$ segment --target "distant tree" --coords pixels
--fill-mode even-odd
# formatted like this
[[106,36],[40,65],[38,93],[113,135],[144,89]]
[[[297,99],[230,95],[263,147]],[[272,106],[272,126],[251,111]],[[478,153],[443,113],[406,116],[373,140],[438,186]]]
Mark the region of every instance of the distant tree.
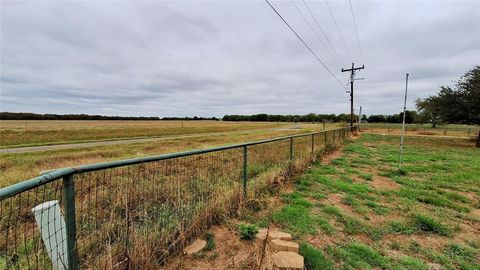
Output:
[[[406,124],[410,124],[414,122],[417,116],[417,115],[416,111],[412,111],[406,110],[405,117],[405,122]],[[402,111],[399,115],[399,122],[403,122],[403,113]]]
[[434,96],[430,96],[430,97],[423,99],[417,99],[415,102],[417,109],[423,116],[427,118],[430,123],[432,123],[432,128],[436,128],[438,121],[439,123],[440,117],[439,119],[440,113],[440,104],[438,98]]
[[480,124],[480,66],[477,66],[472,69],[463,75],[457,83],[457,91],[460,92],[461,103],[463,107],[465,118],[465,123],[470,124]]
[[[480,124],[480,66],[476,66],[465,73],[456,83],[454,88],[446,86],[442,86],[437,94],[423,99],[417,99],[416,104],[417,108],[421,114],[429,116],[432,126],[435,127],[438,121],[449,123]],[[480,147],[480,131],[477,138],[477,147]]]
[[367,118],[369,123],[377,123],[386,122],[386,119],[384,115],[371,115]]

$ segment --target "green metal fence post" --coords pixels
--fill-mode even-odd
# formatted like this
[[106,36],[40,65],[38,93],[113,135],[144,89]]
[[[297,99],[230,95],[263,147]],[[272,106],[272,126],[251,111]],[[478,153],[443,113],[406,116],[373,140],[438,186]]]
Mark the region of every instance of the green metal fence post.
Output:
[[247,178],[248,160],[248,153],[247,146],[244,146],[243,149],[243,186],[242,184],[243,190],[243,198],[246,199],[247,195]]
[[290,161],[294,160],[293,159],[293,137],[290,137]]
[[325,146],[327,143],[327,131],[324,131],[324,136]]
[[75,202],[75,198],[74,175],[70,174],[63,177],[64,208],[65,214],[66,234],[68,260],[68,269],[73,270],[78,269],[78,256],[76,246],[76,225]]
[[312,134],[311,145],[311,152],[314,153],[314,138],[315,134]]
[[333,133],[333,144],[335,144],[335,140],[336,132],[334,128]]

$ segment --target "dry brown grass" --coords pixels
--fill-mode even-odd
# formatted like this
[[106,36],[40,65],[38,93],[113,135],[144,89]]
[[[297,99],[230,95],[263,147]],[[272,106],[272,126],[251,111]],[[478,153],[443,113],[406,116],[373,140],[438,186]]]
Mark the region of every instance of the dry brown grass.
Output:
[[12,147],[34,145],[42,145],[72,143],[89,141],[108,140],[143,137],[156,137],[173,135],[232,131],[262,129],[274,128],[287,125],[284,123],[250,122],[197,121],[60,121],[36,121],[0,120],[0,134],[1,140],[0,147]]
[[[242,197],[242,148],[238,148],[198,155],[127,166],[100,171],[75,175],[76,203],[77,244],[82,269],[123,269],[127,266],[136,269],[157,269],[162,266],[170,254],[178,252],[192,238],[227,217],[237,215],[239,207],[245,203]],[[41,188],[32,190],[2,202],[1,206],[2,214],[1,226],[2,234],[6,236],[6,242],[0,243],[0,249],[8,251],[8,260],[14,260],[14,264],[20,268],[29,268],[40,265],[39,258],[43,264],[48,263],[31,216],[30,208],[43,201],[54,199],[62,200],[62,184],[58,181]],[[268,194],[276,193],[285,181],[302,171],[313,156],[311,150],[311,137],[294,139],[294,160],[289,162],[289,139],[249,147],[247,195],[252,199]],[[14,223],[11,222],[13,215],[17,216]]]
[[124,144],[112,146],[102,146],[90,148],[80,148],[64,150],[58,150],[42,152],[5,154],[0,154],[0,188],[29,178],[36,177],[42,171],[58,168],[76,166],[114,160],[175,152],[196,149],[206,148],[214,146],[252,141],[287,135],[307,132],[312,130],[308,124],[304,129],[256,131],[247,131],[244,133],[234,133],[220,136],[210,135],[202,137],[175,139],[170,139],[157,142]]

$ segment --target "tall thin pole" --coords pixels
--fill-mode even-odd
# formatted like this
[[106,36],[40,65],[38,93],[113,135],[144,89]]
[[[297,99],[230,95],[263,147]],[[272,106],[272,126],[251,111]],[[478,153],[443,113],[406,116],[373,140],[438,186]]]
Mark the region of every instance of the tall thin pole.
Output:
[[400,144],[400,154],[399,165],[399,169],[401,169],[402,163],[403,147],[405,128],[406,109],[407,92],[408,88],[408,83],[409,73],[406,73],[406,82],[405,89],[404,102],[403,115],[402,132]]
[[351,108],[350,115],[350,127],[353,127],[354,120],[353,111],[353,105],[354,107],[353,100],[354,97],[353,92],[353,85],[354,83],[356,70],[359,70],[364,69],[364,65],[363,65],[360,67],[356,67],[355,68],[354,63],[352,63],[352,68],[350,69],[344,69],[342,68],[341,72],[351,72],[350,77],[350,84],[351,88],[350,93],[350,110]]
[[353,127],[354,120],[353,119],[353,106],[354,100],[353,102],[354,97],[353,93],[354,89],[353,85],[354,81],[355,70],[354,69],[354,63],[352,63],[351,75],[351,79],[350,86],[351,84],[350,99],[351,110],[350,115],[350,126]]
[[362,120],[361,121],[362,117],[361,119],[362,115],[362,107],[361,105],[359,110],[358,125],[358,131],[360,131],[361,122]]

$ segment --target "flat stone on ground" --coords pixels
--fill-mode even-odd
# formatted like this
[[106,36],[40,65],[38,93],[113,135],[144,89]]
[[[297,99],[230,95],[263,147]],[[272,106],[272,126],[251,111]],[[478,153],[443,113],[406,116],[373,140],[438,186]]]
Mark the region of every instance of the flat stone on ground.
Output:
[[270,247],[272,251],[272,252],[281,251],[290,251],[298,253],[299,249],[299,245],[298,244],[294,242],[277,239],[275,239],[270,242]]
[[188,255],[191,255],[200,251],[206,246],[206,241],[201,239],[196,239],[195,241],[184,249],[184,253]]
[[266,239],[266,230],[265,232],[261,231],[258,231],[260,232],[256,234],[255,242],[258,247],[259,245],[259,247],[263,245]]
[[303,270],[304,268],[304,260],[303,256],[291,251],[281,251],[274,253],[272,256],[273,262],[275,267],[281,270]]
[[267,237],[267,229],[263,228],[262,227],[256,235],[256,237],[255,242],[257,246],[263,245],[266,239],[269,242],[273,240],[274,239],[286,240],[290,240],[292,239],[291,234],[279,231],[278,229],[271,229],[268,233],[268,240]]
[[270,241],[274,239],[287,240],[292,240],[292,238],[291,234],[283,232],[277,230],[273,230],[269,232],[268,237],[268,241]]

